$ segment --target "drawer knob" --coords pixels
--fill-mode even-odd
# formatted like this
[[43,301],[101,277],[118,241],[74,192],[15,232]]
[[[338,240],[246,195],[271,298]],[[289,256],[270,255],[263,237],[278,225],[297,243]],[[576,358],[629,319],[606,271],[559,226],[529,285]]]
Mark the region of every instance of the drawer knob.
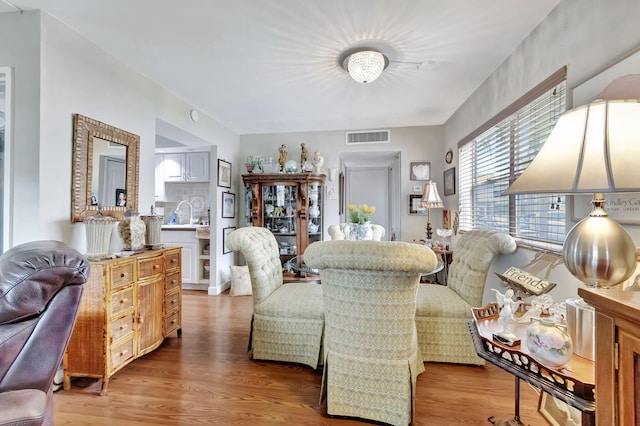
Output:
[[172,259],[171,262],[173,263],[177,263],[177,259]]
[[128,300],[128,298],[125,298],[120,300],[120,304],[123,304],[127,302]]
[[120,274],[121,279],[122,278],[126,277],[126,272],[125,274],[124,272]]
[[153,269],[159,269],[160,267],[160,265],[156,264],[157,265],[153,265]]
[[119,355],[121,357],[126,355],[129,351],[128,350],[124,350],[120,352]]
[[121,330],[126,330],[128,327],[128,325],[126,324],[122,325],[121,324],[120,330],[123,331]]

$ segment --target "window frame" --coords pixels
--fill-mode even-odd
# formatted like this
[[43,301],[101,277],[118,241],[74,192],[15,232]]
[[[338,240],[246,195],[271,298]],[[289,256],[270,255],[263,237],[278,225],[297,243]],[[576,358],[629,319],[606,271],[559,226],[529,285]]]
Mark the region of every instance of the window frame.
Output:
[[[459,192],[460,232],[473,229],[493,229],[513,235],[520,244],[560,252],[566,233],[567,217],[565,197],[561,194],[522,194],[496,197],[496,193],[501,194],[526,168],[543,145],[560,115],[567,111],[566,65],[560,69],[463,139],[458,143],[459,173]],[[488,224],[481,223],[482,203],[479,199],[483,194],[491,203]],[[480,167],[490,167],[493,160],[498,165],[486,174],[487,180],[482,182],[478,175]],[[529,221],[531,216],[534,223],[526,235],[523,225]],[[540,110],[550,114],[550,118],[538,114],[536,110],[541,104]],[[501,157],[497,161],[491,152],[496,150]],[[487,190],[484,194],[478,185],[485,185]],[[553,99],[559,88],[561,98]],[[496,208],[505,210],[500,213],[493,213]]]

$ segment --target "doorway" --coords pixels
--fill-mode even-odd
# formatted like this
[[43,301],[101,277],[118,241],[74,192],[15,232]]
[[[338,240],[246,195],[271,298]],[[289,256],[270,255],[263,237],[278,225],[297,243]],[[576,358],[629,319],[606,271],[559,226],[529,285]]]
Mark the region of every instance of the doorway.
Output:
[[[352,204],[368,204],[376,207],[376,212],[373,216],[371,221],[384,227],[386,232],[382,240],[395,240],[399,234],[400,225],[399,221],[400,215],[400,152],[388,152],[350,152],[341,154],[341,162],[343,166],[345,175],[345,206]],[[348,221],[348,210],[346,209],[343,221]]]

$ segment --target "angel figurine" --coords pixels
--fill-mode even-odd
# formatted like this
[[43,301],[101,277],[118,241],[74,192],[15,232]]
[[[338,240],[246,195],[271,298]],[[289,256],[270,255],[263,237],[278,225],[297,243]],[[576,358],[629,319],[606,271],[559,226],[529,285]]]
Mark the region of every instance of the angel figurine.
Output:
[[510,288],[503,294],[496,289],[492,289],[496,294],[496,300],[500,308],[499,322],[502,327],[502,331],[496,334],[508,340],[516,340],[517,338],[510,328],[510,322],[514,314],[522,302],[519,300],[513,300],[514,293],[513,289]]

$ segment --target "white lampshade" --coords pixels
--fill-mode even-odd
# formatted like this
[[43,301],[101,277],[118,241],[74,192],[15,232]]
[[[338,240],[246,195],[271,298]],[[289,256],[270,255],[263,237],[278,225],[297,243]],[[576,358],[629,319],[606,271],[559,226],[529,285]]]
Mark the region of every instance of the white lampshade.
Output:
[[504,194],[529,193],[571,193],[636,192],[640,191],[640,168],[637,164],[640,153],[640,100],[599,100],[587,105],[578,107],[567,112],[560,117],[548,139],[534,160],[516,181],[506,190]]
[[572,109],[561,116],[541,150],[529,166],[503,194],[534,193],[595,193],[593,203],[594,209],[589,216],[574,226],[567,235],[563,249],[563,259],[570,272],[588,286],[601,286],[606,287],[620,283],[632,275],[636,267],[635,244],[625,229],[606,215],[603,192],[640,192],[640,167],[636,164],[640,154],[640,100],[597,100],[589,104]]
[[424,190],[422,199],[420,202],[420,208],[443,208],[443,203],[438,193],[436,182],[432,181],[428,181],[428,183],[424,186]]
[[379,77],[386,66],[387,62],[384,56],[379,52],[372,50],[364,50],[362,51],[358,51],[350,55],[348,59],[347,69],[351,77],[356,81],[363,84],[371,83]]

